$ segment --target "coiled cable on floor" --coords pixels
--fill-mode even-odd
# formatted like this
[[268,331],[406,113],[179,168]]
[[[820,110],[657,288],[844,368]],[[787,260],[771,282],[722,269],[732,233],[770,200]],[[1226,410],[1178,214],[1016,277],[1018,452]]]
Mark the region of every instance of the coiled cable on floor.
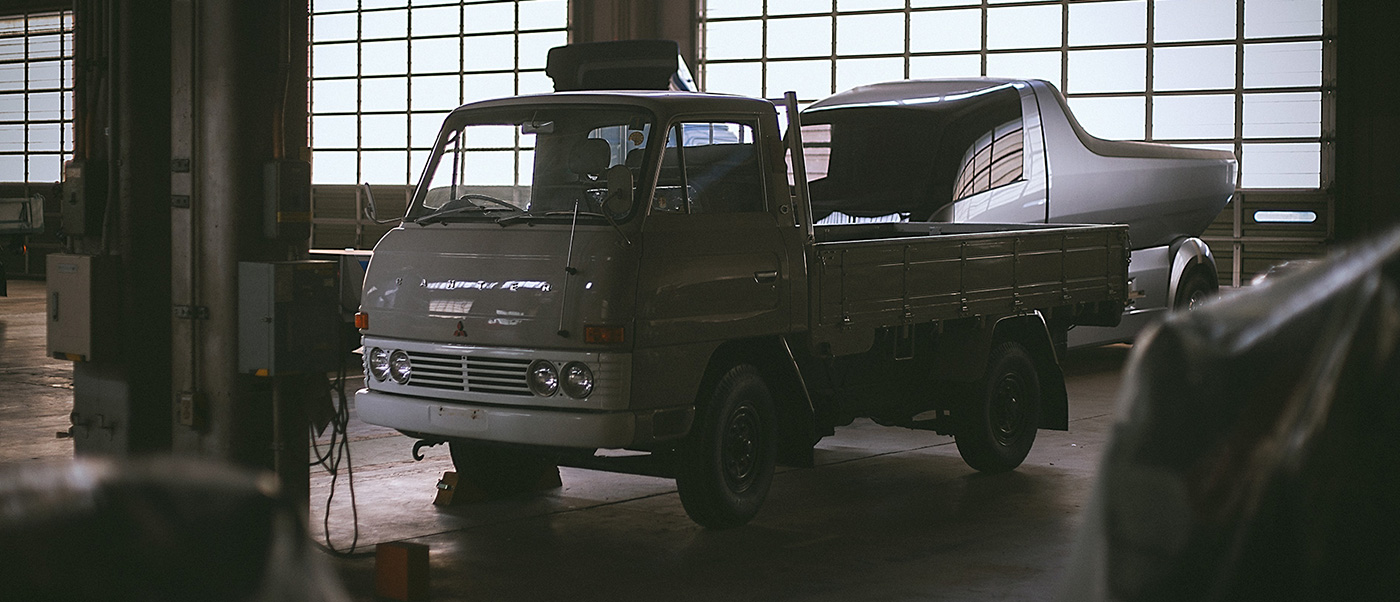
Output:
[[[312,467],[320,465],[331,475],[330,490],[326,498],[323,519],[324,548],[331,554],[342,557],[348,557],[355,554],[359,536],[358,515],[354,484],[353,465],[351,458],[348,431],[349,416],[348,399],[344,389],[347,376],[347,358],[343,355],[335,379],[329,384],[336,397],[336,410],[330,422],[331,432],[330,440],[323,453],[316,441],[318,435],[314,424],[310,424],[312,446],[316,459],[311,462]],[[351,506],[353,530],[350,546],[345,550],[337,549],[332,542],[329,524],[332,504],[335,495],[342,462],[346,474]],[[341,340],[345,338],[342,329]],[[344,349],[343,343],[339,348]]]

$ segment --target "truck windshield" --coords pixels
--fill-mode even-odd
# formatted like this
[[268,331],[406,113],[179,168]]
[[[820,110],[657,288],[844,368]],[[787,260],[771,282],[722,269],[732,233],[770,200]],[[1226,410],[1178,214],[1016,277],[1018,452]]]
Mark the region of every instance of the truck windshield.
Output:
[[561,218],[598,219],[621,222],[629,219],[634,212],[635,183],[641,180],[642,160],[651,134],[653,117],[642,109],[536,106],[484,110],[452,115],[439,138],[406,219],[423,223],[434,221],[509,220],[557,217]]

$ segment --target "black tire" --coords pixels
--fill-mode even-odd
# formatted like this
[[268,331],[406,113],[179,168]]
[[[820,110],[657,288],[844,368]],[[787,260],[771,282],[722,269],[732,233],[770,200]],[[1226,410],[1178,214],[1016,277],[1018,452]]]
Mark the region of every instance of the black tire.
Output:
[[473,484],[489,497],[502,497],[534,490],[555,465],[549,458],[514,449],[481,444],[468,441],[451,441],[449,446],[454,466],[459,478]]
[[776,453],[775,410],[770,392],[757,369],[750,365],[738,365],[725,373],[702,400],[694,426],[679,452],[676,481],[681,501],[688,515],[697,523],[707,528],[720,529],[741,526],[753,518],[766,497],[773,478]]
[[1218,289],[1203,271],[1196,269],[1191,272],[1179,283],[1173,308],[1177,310],[1194,310],[1213,297]]
[[1008,341],[995,347],[990,355],[986,374],[977,384],[974,398],[970,399],[955,441],[961,456],[970,467],[985,473],[999,473],[1013,470],[1022,463],[1032,447],[1038,426],[1041,398],[1038,376],[1032,358],[1020,344]]

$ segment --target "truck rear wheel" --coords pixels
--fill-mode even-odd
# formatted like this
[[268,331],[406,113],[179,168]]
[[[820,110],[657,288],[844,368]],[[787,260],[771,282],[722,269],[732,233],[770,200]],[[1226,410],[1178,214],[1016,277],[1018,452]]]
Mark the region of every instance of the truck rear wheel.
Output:
[[1174,308],[1180,310],[1193,310],[1199,307],[1216,294],[1218,288],[1214,286],[1207,274],[1199,269],[1193,271],[1180,283],[1175,301]]
[[1040,409],[1040,388],[1034,362],[1023,346],[1012,341],[997,346],[991,353],[986,374],[978,384],[975,397],[969,402],[955,441],[961,456],[969,466],[981,472],[996,473],[1010,471],[1021,464],[1029,452],[1035,439]]
[[490,497],[502,497],[534,490],[555,465],[547,458],[519,450],[458,440],[449,442],[450,451],[455,469],[461,479],[466,480]]
[[729,370],[712,388],[680,453],[676,480],[681,501],[688,515],[697,523],[708,528],[720,529],[744,525],[755,515],[767,495],[774,473],[776,450],[775,410],[769,388],[752,365],[739,365]]

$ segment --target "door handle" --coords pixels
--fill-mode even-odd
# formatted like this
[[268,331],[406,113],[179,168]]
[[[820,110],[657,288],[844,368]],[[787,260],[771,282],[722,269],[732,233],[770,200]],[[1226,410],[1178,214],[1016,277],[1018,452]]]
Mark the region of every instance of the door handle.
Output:
[[754,275],[755,282],[760,283],[770,283],[776,281],[778,274],[777,270],[772,270],[768,271],[755,272]]

